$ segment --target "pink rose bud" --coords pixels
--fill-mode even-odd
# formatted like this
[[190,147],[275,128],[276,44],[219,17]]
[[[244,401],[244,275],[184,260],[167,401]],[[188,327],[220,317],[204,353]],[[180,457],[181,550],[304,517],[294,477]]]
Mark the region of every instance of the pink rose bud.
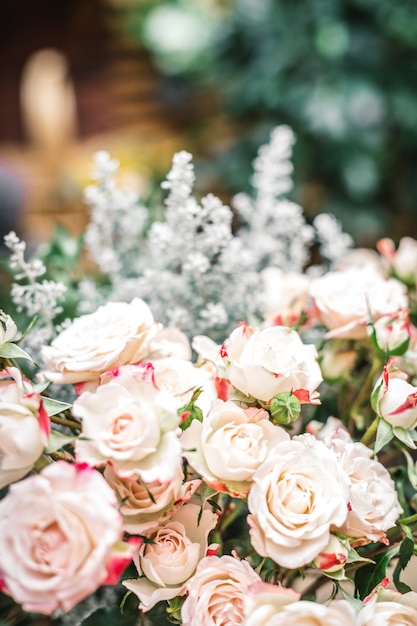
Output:
[[334,535],[330,535],[330,539],[327,545],[314,560],[313,563],[316,567],[325,572],[332,573],[337,571],[343,568],[347,561],[348,551],[347,547],[343,544],[339,538]]
[[417,423],[417,388],[408,382],[404,373],[396,369],[390,370],[385,366],[383,375],[376,385],[371,400],[373,408],[377,414],[394,427],[400,427],[406,429],[412,429],[416,427]]
[[374,345],[383,352],[389,352],[390,355],[399,355],[403,354],[407,351],[410,341],[410,324],[407,310],[402,310],[393,315],[386,315],[382,317],[373,324],[368,324],[368,332]]

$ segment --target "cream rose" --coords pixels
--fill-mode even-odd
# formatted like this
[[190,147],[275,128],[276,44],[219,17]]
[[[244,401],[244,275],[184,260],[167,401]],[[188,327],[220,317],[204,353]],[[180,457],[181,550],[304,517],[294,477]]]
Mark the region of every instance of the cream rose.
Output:
[[322,381],[322,376],[317,360],[317,353],[314,345],[304,345],[298,333],[285,326],[274,326],[256,330],[245,323],[234,330],[221,348],[226,375],[234,387],[246,396],[250,396],[268,403],[277,393],[303,391],[306,400],[309,395],[312,400],[318,387]]
[[394,314],[408,306],[408,302],[405,285],[394,279],[385,280],[378,272],[370,268],[348,269],[344,271],[330,272],[312,281],[310,291],[318,319],[329,331],[326,338],[339,338],[362,339],[367,337],[367,325],[370,320],[376,321],[383,315]]
[[367,601],[363,608],[359,613],[357,617],[357,626],[417,626],[417,593],[413,592],[403,594],[390,590],[382,589]]
[[387,469],[376,459],[372,457],[373,451],[360,442],[350,443],[341,439],[333,438],[331,446],[338,456],[341,464],[350,479],[349,511],[346,520],[338,529],[347,536],[357,538],[357,543],[362,544],[373,541],[387,543],[386,531],[393,527],[402,512],[402,508],[399,503],[395,485]]
[[226,555],[221,557],[209,556],[200,561],[196,572],[187,585],[188,595],[181,609],[182,626],[240,626],[245,616],[245,597],[248,593],[251,585],[261,582],[260,578],[245,560],[239,560],[233,557]]
[[94,392],[84,391],[75,402],[72,409],[73,414],[82,421],[82,437],[76,440],[76,460],[95,466],[101,466],[111,462],[116,472],[123,477],[139,477],[146,482],[159,481],[163,482],[170,481],[177,472],[181,462],[181,447],[176,432],[179,421],[177,413],[178,400],[166,391],[157,389],[152,380],[148,380],[147,374],[138,369],[136,375],[120,376],[121,384],[117,375],[112,381],[98,387]]
[[227,492],[236,497],[246,497],[252,482],[255,471],[268,456],[277,444],[290,438],[284,429],[272,424],[269,420],[269,415],[265,410],[252,407],[245,409],[230,401],[215,400],[202,423],[195,419],[184,432],[181,438],[184,455],[192,467],[203,477],[204,481],[216,490]]
[[0,503],[0,578],[3,582],[3,590],[21,604],[26,611],[49,614],[59,609],[67,611],[106,582],[115,583],[122,569],[131,559],[130,550],[120,552],[127,545],[118,543],[122,536],[122,525],[114,493],[98,472],[86,466],[73,465],[60,461],[47,466],[40,474],[31,476],[10,487],[9,493]]
[[201,512],[201,502],[195,503],[189,501],[182,506],[168,521],[147,531],[145,535],[148,540],[141,545],[134,558],[134,562],[141,578],[125,580],[122,584],[140,598],[140,608],[145,611],[150,610],[158,601],[170,599],[185,593],[187,580],[194,574],[198,564],[206,553],[209,533],[215,526],[217,522],[217,515],[207,508]]
[[27,474],[41,455],[48,442],[50,427],[49,419],[44,409],[41,396],[33,391],[32,385],[23,379],[19,370],[14,367],[9,367],[0,372],[0,489],[9,484],[18,480]]
[[148,354],[151,341],[161,327],[153,319],[151,311],[144,301],[137,298],[130,303],[110,302],[100,307],[94,313],[81,316],[73,320],[72,324],[54,339],[50,346],[45,346],[42,350],[42,355],[46,368],[42,375],[48,380],[60,384],[96,381],[103,372],[121,365],[142,361]]
[[104,477],[116,493],[119,503],[119,510],[123,518],[123,527],[128,533],[141,535],[156,525],[172,517],[178,508],[193,495],[201,484],[201,480],[193,480],[183,483],[184,475],[181,467],[178,468],[172,479],[165,482],[155,481],[147,484],[139,478],[121,478],[114,470],[111,465],[107,465],[104,471]]
[[331,526],[341,526],[346,518],[348,510],[349,488],[349,479],[339,463],[335,454],[323,443],[317,440],[311,435],[305,434],[278,445],[255,474],[254,483],[249,493],[248,501],[249,513],[248,520],[252,545],[261,556],[269,557],[283,567],[294,569],[310,563],[325,548],[329,541]]
[[260,581],[249,586],[249,592],[245,599],[245,618],[241,626],[269,626],[273,623],[272,621],[281,611],[287,605],[298,601],[301,595],[292,589]]

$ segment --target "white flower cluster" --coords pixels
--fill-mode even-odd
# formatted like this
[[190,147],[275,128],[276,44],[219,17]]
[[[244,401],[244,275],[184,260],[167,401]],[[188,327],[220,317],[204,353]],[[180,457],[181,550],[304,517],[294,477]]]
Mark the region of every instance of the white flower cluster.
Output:
[[256,270],[272,265],[285,270],[302,271],[309,257],[309,248],[314,239],[314,229],[305,222],[301,206],[284,197],[292,188],[292,165],[290,161],[294,136],[290,128],[280,125],[272,132],[269,144],[262,146],[254,163],[255,172],[252,180],[255,192],[254,200],[245,194],[238,194],[233,200],[233,206],[245,223],[239,233],[246,249],[251,251]]
[[[241,219],[241,225],[232,230],[233,211],[210,193],[198,201],[194,194],[195,176],[191,153],[182,151],[174,155],[172,167],[161,187],[167,191],[164,221],[154,221],[145,238],[144,227],[149,212],[137,202],[137,197],[118,189],[114,177],[119,165],[105,152],[96,153],[94,177],[99,183],[86,189],[86,198],[92,209],[91,223],[86,232],[86,242],[91,255],[110,282],[110,289],[104,299],[128,301],[139,296],[148,303],[157,318],[165,324],[179,326],[187,335],[208,334],[215,339],[222,337],[241,319],[258,321],[261,305],[256,272],[270,265],[285,271],[301,272],[309,260],[311,247],[316,240],[320,244],[323,258],[334,264],[352,243],[350,237],[342,232],[336,219],[325,214],[316,218],[314,227],[306,223],[301,206],[284,197],[293,187],[291,158],[294,135],[288,126],[279,126],[271,134],[270,143],[261,147],[254,163],[254,198],[242,193],[234,198],[233,205]],[[98,289],[84,285],[90,296],[82,300],[79,312],[86,313],[103,303]]]
[[66,289],[63,283],[45,279],[41,283],[37,280],[46,273],[46,268],[40,259],[34,259],[30,261],[25,260],[26,243],[20,240],[13,230],[3,238],[6,245],[11,251],[10,264],[13,269],[21,270],[15,276],[16,281],[24,280],[26,284],[13,283],[11,290],[11,297],[18,311],[25,310],[29,316],[39,315],[43,326],[42,343],[45,339],[45,332],[48,330],[46,339],[50,340],[55,333],[52,321],[57,314],[61,312],[62,308],[59,303],[62,299]]
[[95,153],[93,179],[97,180],[97,185],[89,185],[85,191],[85,200],[91,208],[91,220],[85,234],[85,240],[92,257],[102,272],[112,278],[119,275],[128,273],[134,269],[138,258],[137,252],[140,247],[141,239],[148,214],[147,209],[139,203],[138,196],[134,192],[121,190],[116,185],[114,177],[119,167],[118,161],[111,159],[109,154],[103,150]]

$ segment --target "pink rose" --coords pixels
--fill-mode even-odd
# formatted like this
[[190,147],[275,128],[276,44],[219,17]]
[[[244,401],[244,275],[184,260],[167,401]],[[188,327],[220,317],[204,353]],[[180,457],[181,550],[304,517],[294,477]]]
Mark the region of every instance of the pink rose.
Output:
[[251,585],[261,582],[260,578],[245,560],[240,560],[226,555],[221,557],[209,556],[200,561],[196,572],[187,585],[188,595],[181,609],[182,626],[214,626],[218,625],[231,626],[241,626],[245,615],[245,600]]
[[206,553],[208,534],[215,527],[218,517],[210,508],[204,508],[201,514],[201,502],[195,503],[189,501],[182,506],[169,520],[148,530],[145,534],[148,541],[144,542],[140,547],[134,558],[134,562],[138,571],[140,578],[123,581],[123,585],[138,596],[140,600],[140,608],[145,611],[150,610],[157,602],[174,598],[185,593],[187,580],[194,574],[198,564]]
[[148,355],[151,341],[160,329],[160,325],[155,322],[148,306],[142,300],[135,298],[131,303],[117,302],[109,302],[99,308],[93,313],[81,316],[73,320],[70,326],[57,336],[50,345],[42,348],[42,356],[47,368],[43,375],[47,380],[61,384],[97,381],[102,373],[121,365],[140,362]]
[[123,518],[123,526],[126,531],[132,534],[142,534],[151,528],[168,519],[191,497],[201,484],[201,480],[193,480],[183,483],[184,476],[181,466],[171,479],[164,482],[154,481],[147,484],[139,478],[123,478],[117,475],[111,465],[107,465],[104,472],[104,477],[116,493],[119,503],[119,510]]
[[343,524],[348,513],[349,479],[341,467],[335,454],[323,443],[317,440],[311,435],[306,434],[294,438],[290,441],[278,444],[254,475],[254,483],[249,493],[248,502],[249,513],[248,520],[252,545],[261,556],[269,557],[283,567],[294,569],[310,563],[329,543],[331,527]]
[[394,482],[386,468],[375,458],[371,458],[374,452],[359,442],[347,442],[341,439],[334,438],[331,443],[332,448],[338,456],[341,464],[350,479],[349,511],[346,519],[338,530],[347,536],[357,538],[356,544],[365,544],[372,541],[387,543],[386,531],[395,526],[396,521],[402,512]]
[[86,391],[80,395],[73,405],[73,414],[82,420],[82,437],[76,441],[76,460],[95,466],[101,466],[111,462],[116,472],[123,477],[139,477],[146,482],[159,481],[163,482],[170,481],[177,472],[181,462],[181,448],[176,431],[179,421],[177,410],[179,403],[169,392],[157,389],[153,381],[152,370],[148,371],[146,367],[132,368],[128,366],[126,375],[123,367],[115,372],[113,380],[97,388],[94,392]]
[[14,367],[9,367],[0,372],[0,488],[18,480],[27,474],[41,455],[48,442],[50,427],[49,419],[44,409],[41,396],[33,391],[33,387],[29,381],[23,379],[19,370]]
[[184,455],[190,464],[202,477],[207,484],[219,491],[227,492],[236,497],[246,497],[252,482],[254,473],[278,443],[289,439],[288,433],[283,429],[269,422],[269,414],[264,410],[253,407],[245,409],[230,401],[215,400],[202,423],[195,419],[184,432],[181,438]]
[[317,360],[317,353],[314,345],[304,345],[298,333],[285,326],[274,326],[262,329],[254,329],[245,323],[234,330],[221,348],[226,375],[234,387],[246,396],[249,396],[268,403],[276,394],[283,392],[293,392],[297,396],[297,391],[303,393],[303,401],[312,402],[317,388],[323,380]]
[[370,320],[376,321],[384,315],[390,315],[408,307],[408,302],[405,285],[394,279],[386,280],[377,272],[371,268],[357,269],[353,268],[345,271],[330,272],[314,280],[311,285],[310,292],[319,322],[328,329],[327,338],[339,338],[362,339],[367,337],[367,325]]
[[87,466],[72,465],[61,461],[47,466],[40,474],[32,476],[10,487],[8,495],[0,502],[0,579],[3,584],[3,590],[21,604],[26,611],[50,614],[58,609],[67,611],[106,582],[115,583],[122,570],[132,558],[129,546],[120,543],[123,531],[121,517],[116,508],[117,502],[114,493],[100,474]]

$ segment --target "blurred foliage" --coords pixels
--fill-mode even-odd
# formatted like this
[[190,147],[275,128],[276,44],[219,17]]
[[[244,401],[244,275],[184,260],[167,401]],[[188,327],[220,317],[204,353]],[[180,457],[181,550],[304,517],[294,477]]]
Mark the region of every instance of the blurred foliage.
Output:
[[[168,82],[184,81],[196,91],[213,89],[222,95],[221,105],[230,117],[236,139],[223,150],[214,150],[217,160],[217,172],[224,186],[232,192],[246,190],[257,146],[264,142],[273,126],[285,122],[292,127],[297,137],[294,161],[297,200],[303,203],[309,215],[327,209],[338,216],[359,243],[371,243],[388,232],[397,237],[417,228],[413,219],[417,204],[417,193],[414,165],[417,159],[417,83],[417,14],[415,0],[300,0],[196,0],[192,3],[181,0],[161,1],[133,0],[123,7],[127,31],[150,50],[157,66]],[[211,124],[209,119],[201,117],[201,125]],[[187,19],[191,32],[186,35]],[[182,50],[177,40],[183,41]]]

